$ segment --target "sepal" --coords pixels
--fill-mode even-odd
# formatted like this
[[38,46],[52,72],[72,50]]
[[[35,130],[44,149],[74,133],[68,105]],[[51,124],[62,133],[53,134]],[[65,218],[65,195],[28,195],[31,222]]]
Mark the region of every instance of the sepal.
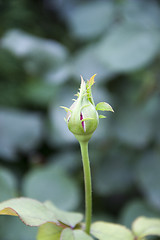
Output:
[[114,112],[113,108],[107,103],[105,102],[101,102],[97,104],[96,107],[97,112],[98,110],[103,111],[110,111]]

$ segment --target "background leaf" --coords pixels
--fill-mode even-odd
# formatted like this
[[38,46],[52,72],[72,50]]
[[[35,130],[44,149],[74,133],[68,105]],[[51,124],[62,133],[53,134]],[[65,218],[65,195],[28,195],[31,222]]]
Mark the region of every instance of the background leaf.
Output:
[[19,218],[17,218],[10,216],[0,216],[0,235],[1,239],[5,240],[9,240],[15,238],[13,239],[20,240],[31,240],[36,239],[37,231],[37,227],[32,227],[32,228],[28,226],[21,222]]
[[118,119],[118,124],[116,125],[115,123],[115,133],[119,140],[125,143],[134,147],[141,148],[142,148],[148,144],[152,137],[152,134],[154,130],[154,126],[152,123],[153,118],[154,120],[155,113],[157,110],[157,100],[158,100],[155,96],[155,99],[150,99],[143,104],[138,106],[134,105],[125,106],[125,110],[121,104],[121,110],[119,111],[118,109],[116,118]]
[[141,216],[144,216],[152,218],[157,218],[159,217],[159,213],[153,209],[152,209],[150,205],[146,204],[145,202],[141,200],[136,199],[132,201],[125,205],[124,209],[122,209],[122,211],[120,215],[120,222],[129,228],[131,228],[131,226],[133,222],[137,218]]
[[[33,73],[37,73],[41,72],[42,74],[46,72],[48,70],[52,68],[54,68],[64,61],[67,57],[68,53],[66,48],[59,43],[55,41],[40,39],[26,33],[17,29],[18,30],[12,30],[6,33],[2,40],[2,45],[3,47],[8,49],[20,57],[26,57],[25,67],[28,72]],[[17,44],[13,44],[15,41]]]
[[42,120],[40,115],[36,113],[31,113],[12,110],[6,109],[1,109],[0,114],[0,123],[1,121],[0,129],[1,133],[0,138],[0,151],[1,155],[10,159],[15,159],[16,157],[16,152],[18,151],[27,152],[27,151],[32,149],[38,145],[40,141],[42,134],[42,129],[43,125]]
[[16,193],[16,182],[14,177],[8,170],[4,168],[0,168],[0,201],[3,201],[8,199],[9,198],[15,197]]
[[23,185],[23,187],[24,195],[28,197],[37,199],[41,201],[44,201],[49,200],[54,202],[56,206],[66,210],[74,210],[79,203],[80,199],[80,194],[78,184],[63,169],[59,167],[55,167],[54,165],[50,165],[45,167],[33,170],[27,174],[24,180]]
[[126,24],[117,26],[117,27],[112,30],[108,37],[108,33],[101,42],[100,40],[99,47],[97,50],[98,58],[108,67],[112,70],[124,72],[131,71],[140,68],[149,63],[153,59],[157,52],[159,48],[159,33],[155,30],[146,30],[137,26]]
[[146,197],[149,203],[158,209],[160,209],[160,194],[159,177],[160,179],[159,173],[160,165],[159,158],[159,154],[156,152],[151,152],[153,151],[149,152],[148,152],[143,156],[142,157],[137,165],[137,171],[136,171],[139,183],[140,188],[143,189],[143,194],[147,196]]
[[110,2],[92,2],[85,4],[81,4],[74,8],[73,11],[69,11],[69,13],[67,16],[68,23],[69,27],[70,28],[72,33],[75,37],[83,39],[90,39],[94,38],[103,33],[113,20],[113,18],[115,13],[113,4]]
[[[115,148],[113,152],[108,156],[107,154],[104,156],[102,158],[101,164],[96,168],[93,169],[94,173],[93,184],[93,186],[98,194],[102,196],[110,195],[114,193],[119,193],[124,191],[129,188],[132,184],[133,179],[132,166],[129,159],[129,156]],[[118,153],[119,151],[119,158],[117,158]]]

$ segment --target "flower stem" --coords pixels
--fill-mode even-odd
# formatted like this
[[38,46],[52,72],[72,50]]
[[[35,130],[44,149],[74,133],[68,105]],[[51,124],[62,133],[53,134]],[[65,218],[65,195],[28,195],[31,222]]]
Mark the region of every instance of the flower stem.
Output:
[[92,214],[92,194],[91,179],[91,175],[89,159],[88,150],[88,141],[84,142],[80,142],[81,151],[83,166],[84,174],[85,192],[85,224],[86,222],[85,228],[85,232],[88,234],[90,234],[91,216]]

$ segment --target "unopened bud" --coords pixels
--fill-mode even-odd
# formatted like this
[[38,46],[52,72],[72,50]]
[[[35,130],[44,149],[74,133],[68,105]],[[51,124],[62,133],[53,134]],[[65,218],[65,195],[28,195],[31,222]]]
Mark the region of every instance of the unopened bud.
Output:
[[109,104],[105,103],[100,103],[96,106],[98,106],[106,104],[108,108],[107,109],[100,109],[95,106],[94,102],[92,97],[91,88],[94,83],[94,79],[95,75],[90,78],[90,79],[86,84],[82,77],[81,78],[81,84],[79,92],[77,94],[77,100],[72,104],[70,108],[63,107],[67,112],[66,121],[68,125],[69,130],[71,131],[80,142],[87,141],[90,139],[93,133],[96,129],[98,125],[99,121],[99,118],[97,110],[108,111],[113,111],[113,110]]

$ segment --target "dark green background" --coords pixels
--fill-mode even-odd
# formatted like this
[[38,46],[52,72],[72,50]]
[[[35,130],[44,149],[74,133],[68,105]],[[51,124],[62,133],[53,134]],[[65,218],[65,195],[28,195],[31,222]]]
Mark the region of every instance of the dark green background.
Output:
[[[107,119],[102,119],[90,142],[89,148],[93,183],[93,220],[101,220],[117,222],[124,224],[130,227],[133,220],[140,215],[155,217],[160,217],[160,74],[160,1],[130,0],[95,1],[67,0],[0,0],[0,7],[0,166],[0,201],[19,196],[27,196],[43,201],[50,199],[59,207],[68,210],[84,212],[84,197],[82,163],[78,143],[68,130],[64,121],[65,111],[58,106],[70,106],[73,98],[79,87],[81,74],[86,80],[96,73],[96,82],[93,88],[93,94],[96,104],[100,101],[106,101],[113,107],[115,113],[107,113]],[[6,217],[0,216],[0,238],[4,240],[34,240],[37,229],[26,227],[15,217]]]

